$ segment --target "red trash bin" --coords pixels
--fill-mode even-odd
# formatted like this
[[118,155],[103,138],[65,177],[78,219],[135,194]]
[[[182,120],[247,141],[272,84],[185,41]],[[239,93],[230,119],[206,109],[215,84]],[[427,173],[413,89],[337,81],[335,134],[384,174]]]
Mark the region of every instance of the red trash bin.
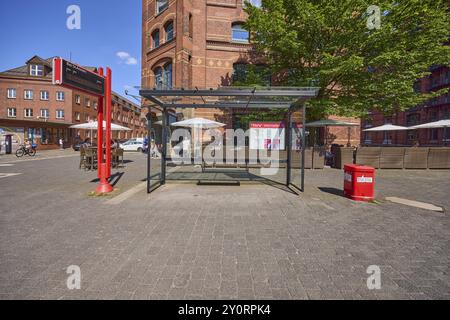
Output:
[[374,195],[375,177],[375,169],[371,167],[366,166],[352,165],[344,165],[344,195],[349,198],[356,201],[369,201],[374,200],[375,194]]

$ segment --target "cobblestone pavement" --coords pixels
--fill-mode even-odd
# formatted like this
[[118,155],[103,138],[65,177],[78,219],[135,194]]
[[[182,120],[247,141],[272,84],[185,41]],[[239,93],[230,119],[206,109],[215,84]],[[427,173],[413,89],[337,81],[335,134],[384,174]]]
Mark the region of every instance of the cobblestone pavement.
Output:
[[[109,198],[94,198],[87,195],[95,186],[95,174],[78,171],[78,159],[69,157],[33,162],[17,163],[10,167],[0,167],[0,173],[23,173],[0,180],[0,299],[320,299],[450,299],[450,222],[448,211],[450,204],[448,195],[450,172],[438,171],[379,171],[377,183],[377,195],[381,202],[374,204],[352,202],[339,195],[342,184],[342,172],[331,169],[307,172],[307,193],[298,195],[282,187],[259,184],[236,187],[224,186],[198,186],[191,184],[167,184],[149,196],[143,190],[117,205],[108,205]],[[126,156],[131,160],[116,186],[121,192],[129,189],[145,178],[145,157],[137,154]],[[443,206],[447,212],[437,213],[386,202],[381,199],[387,196],[398,196]],[[80,265],[82,275],[81,290],[69,291],[66,286],[67,266]],[[366,269],[373,264],[381,268],[382,290],[368,290]]]

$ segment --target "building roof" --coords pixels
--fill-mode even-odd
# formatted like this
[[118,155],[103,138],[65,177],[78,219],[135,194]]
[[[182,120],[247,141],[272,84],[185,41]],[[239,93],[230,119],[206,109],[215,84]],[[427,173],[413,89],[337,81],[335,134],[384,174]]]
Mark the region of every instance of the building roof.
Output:
[[51,79],[52,77],[52,62],[55,57],[51,57],[46,59],[44,59],[36,55],[35,55],[25,63],[25,65],[15,68],[1,72],[0,71],[0,76],[6,76],[25,77],[29,77],[28,66],[29,63],[34,63],[38,62],[41,63],[51,69],[50,70],[46,75],[45,78]]

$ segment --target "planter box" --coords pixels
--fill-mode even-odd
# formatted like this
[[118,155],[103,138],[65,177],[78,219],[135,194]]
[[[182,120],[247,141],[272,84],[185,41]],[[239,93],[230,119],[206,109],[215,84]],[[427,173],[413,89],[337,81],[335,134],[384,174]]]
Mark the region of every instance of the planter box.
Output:
[[312,150],[314,150],[313,157],[313,169],[324,169],[325,161],[325,149],[323,148],[316,148],[316,147]]
[[[295,169],[301,169],[301,165],[302,153],[301,151],[292,151],[292,168]],[[306,154],[305,161],[305,169],[312,169],[313,159],[312,155],[313,153],[312,149],[306,149],[305,154]]]
[[333,149],[334,160],[333,167],[333,168],[340,169],[344,169],[344,165],[349,164],[353,164],[354,162],[354,154],[355,150],[354,148],[346,147],[337,147]]
[[444,147],[442,148],[431,148],[429,149],[428,160],[428,168],[431,169],[450,169],[450,148],[446,148]]
[[382,147],[381,149],[380,166],[381,169],[403,169],[404,167],[405,148],[401,147]]
[[410,148],[405,148],[404,164],[404,168],[407,169],[427,169],[428,167],[428,160],[429,148],[417,148],[414,147]]
[[380,168],[381,147],[363,147],[357,149],[356,158],[356,164],[360,165],[369,166],[377,169]]

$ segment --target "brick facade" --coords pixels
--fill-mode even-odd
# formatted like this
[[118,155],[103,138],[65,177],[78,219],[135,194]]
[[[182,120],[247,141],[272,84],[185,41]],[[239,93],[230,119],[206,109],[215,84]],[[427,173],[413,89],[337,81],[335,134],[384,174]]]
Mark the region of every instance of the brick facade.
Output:
[[[98,98],[80,91],[65,88],[52,84],[52,58],[45,60],[35,56],[23,66],[0,73],[0,128],[5,132],[12,132],[16,134],[15,139],[19,144],[26,138],[30,139],[37,143],[40,149],[47,149],[58,148],[58,141],[62,137],[67,147],[72,145],[78,137],[82,139],[91,138],[91,132],[68,128],[72,125],[95,121],[98,113],[97,108]],[[134,131],[123,133],[113,132],[113,138],[125,139],[145,136],[146,124],[141,118],[141,111],[139,106],[122,97],[116,93],[113,93],[113,118],[115,123],[128,127]],[[43,72],[39,75],[30,75],[30,69],[31,65],[43,65]],[[24,95],[29,89],[34,95],[29,99]],[[92,139],[96,138],[95,130]]]
[[[256,54],[251,44],[233,40],[232,35],[232,26],[246,21],[247,16],[243,9],[243,0],[204,0],[200,1],[188,0],[168,0],[169,4],[165,10],[157,13],[157,0],[143,0],[142,51],[142,87],[153,88],[157,85],[157,70],[171,64],[172,68],[172,81],[171,86],[177,88],[216,88],[220,86],[230,86],[232,82],[235,64],[263,64],[263,59]],[[180,110],[185,118],[196,117],[206,118],[226,123],[229,128],[233,126],[232,114],[223,110],[213,109]],[[336,138],[331,140],[338,143],[347,143],[347,129],[343,135],[340,128],[330,128],[330,136]],[[170,41],[166,41],[166,26],[172,22],[174,26],[174,36]],[[152,35],[156,34],[159,29],[160,40],[160,47],[155,47]],[[354,130],[352,137],[353,144],[359,144],[359,130]],[[144,101],[144,105],[149,104],[148,100]],[[352,119],[354,123],[360,120]]]
[[[395,125],[404,126],[408,127],[421,124],[438,121],[444,119],[450,119],[450,92],[447,94],[404,112],[397,113],[390,116],[386,116],[379,112],[373,111],[369,118],[363,122],[363,128],[367,128],[380,126],[386,123],[391,123]],[[441,146],[450,143],[450,129],[447,129],[447,137],[444,137],[445,129],[440,129],[425,129],[405,131],[383,132],[361,133],[361,140],[364,144],[371,145],[389,144],[396,145],[413,145],[417,143],[423,146]],[[432,68],[431,75],[418,81],[416,89],[422,92],[430,92],[445,88],[450,88],[450,68],[443,66]]]

